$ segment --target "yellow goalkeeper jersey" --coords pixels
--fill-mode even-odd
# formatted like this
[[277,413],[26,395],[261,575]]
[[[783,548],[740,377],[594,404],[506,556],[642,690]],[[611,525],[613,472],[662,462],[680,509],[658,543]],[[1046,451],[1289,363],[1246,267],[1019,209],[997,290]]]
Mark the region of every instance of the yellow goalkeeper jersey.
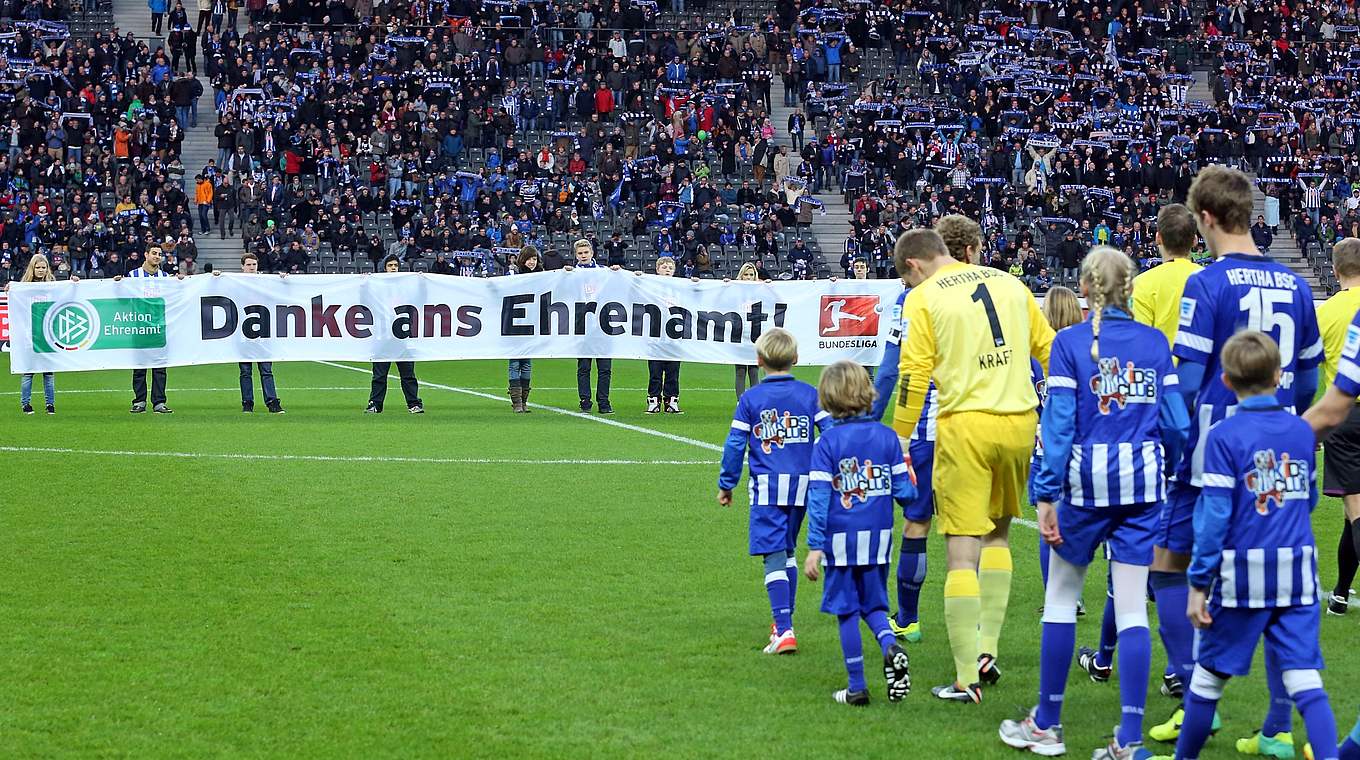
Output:
[[1174,345],[1179,323],[1181,301],[1186,282],[1191,275],[1203,268],[1187,258],[1168,260],[1137,276],[1134,281],[1133,298],[1133,316],[1135,320],[1158,329],[1167,337],[1169,345]]
[[899,395],[893,425],[900,436],[909,437],[918,422],[927,389],[934,378],[939,417],[971,411],[1010,415],[1034,410],[1038,404],[1029,360],[1032,355],[1047,369],[1050,349],[1055,333],[1040,310],[1034,296],[1020,280],[1000,270],[961,263],[948,264],[911,291],[904,302],[902,319],[906,332],[901,353]]
[[1324,360],[1319,388],[1325,390],[1334,379],[1349,327],[1356,314],[1360,309],[1360,288],[1349,288],[1338,292],[1317,308],[1317,320],[1324,344]]

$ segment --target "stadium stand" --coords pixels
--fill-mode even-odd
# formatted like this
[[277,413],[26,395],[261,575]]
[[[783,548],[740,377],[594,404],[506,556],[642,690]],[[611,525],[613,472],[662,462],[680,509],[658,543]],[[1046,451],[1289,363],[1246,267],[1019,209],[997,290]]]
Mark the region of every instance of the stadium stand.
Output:
[[987,229],[987,262],[1020,274],[1037,290],[1071,279],[1076,259],[1092,242],[1109,242],[1154,266],[1155,215],[1161,203],[1183,198],[1191,176],[1205,162],[1227,162],[1253,172],[1261,187],[1258,241],[1326,291],[1337,287],[1328,259],[1332,241],[1360,229],[1355,78],[1360,62],[1354,7],[1343,2],[1221,3],[1181,0],[1126,3],[917,1],[904,3],[741,0],[592,3],[533,2],[263,3],[218,0],[168,7],[159,33],[143,2],[117,0],[117,21],[138,33],[114,38],[108,6],[49,21],[28,2],[8,25],[9,69],[24,76],[4,84],[22,135],[9,143],[12,224],[25,229],[2,237],[11,274],[31,250],[51,249],[62,271],[113,274],[150,241],[174,248],[171,265],[192,268],[194,258],[231,267],[242,249],[258,252],[269,270],[299,272],[366,272],[391,253],[412,270],[486,276],[503,272],[513,249],[532,242],[556,267],[576,236],[592,238],[610,262],[643,269],[669,253],[694,277],[728,277],[749,260],[773,278],[843,275],[852,256],[866,257],[877,276],[890,275],[890,245],[900,231],[960,209]]

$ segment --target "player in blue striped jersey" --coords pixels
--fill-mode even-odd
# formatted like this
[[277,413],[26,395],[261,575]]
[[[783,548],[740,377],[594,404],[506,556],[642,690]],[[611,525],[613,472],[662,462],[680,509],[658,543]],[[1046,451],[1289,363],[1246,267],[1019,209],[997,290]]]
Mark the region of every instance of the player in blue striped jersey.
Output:
[[895,432],[870,417],[875,392],[866,371],[855,362],[840,361],[824,369],[818,387],[819,403],[836,421],[815,444],[812,458],[808,502],[808,552],[804,569],[809,580],[817,581],[823,564],[827,568],[821,611],[837,615],[842,649],[849,680],[848,688],[836,691],[832,697],[842,704],[865,705],[870,701],[864,674],[860,620],[868,624],[882,650],[888,700],[895,702],[904,698],[910,689],[908,654],[898,645],[888,619],[887,576],[894,522],[893,503],[904,506],[917,496],[911,470]]
[[[1151,581],[1169,664],[1176,674],[1164,678],[1164,693],[1182,690],[1193,668],[1193,630],[1182,614],[1188,593],[1185,574],[1193,541],[1192,517],[1199,494],[1206,436],[1212,427],[1236,412],[1236,397],[1222,382],[1218,353],[1234,333],[1247,328],[1268,334],[1279,346],[1283,372],[1276,396],[1282,407],[1291,410],[1313,398],[1324,350],[1309,286],[1289,268],[1259,253],[1248,231],[1253,199],[1251,181],[1240,172],[1215,165],[1198,172],[1187,199],[1200,231],[1216,261],[1186,280],[1173,354],[1179,361],[1178,372],[1191,414],[1190,440],[1163,509]],[[1289,742],[1290,704],[1273,666],[1267,664],[1267,680],[1272,692],[1271,708],[1259,735],[1244,741],[1259,743],[1261,735]],[[1175,740],[1181,712],[1179,708],[1168,721],[1149,730],[1150,737],[1163,741]]]
[[1076,609],[1088,567],[1102,541],[1108,546],[1120,661],[1121,721],[1110,744],[1093,755],[1094,760],[1128,760],[1148,754],[1142,748],[1142,724],[1152,650],[1146,608],[1148,574],[1160,504],[1165,495],[1165,457],[1175,458],[1184,443],[1188,420],[1166,342],[1154,328],[1134,322],[1128,310],[1137,265],[1126,255],[1111,247],[1096,247],[1082,261],[1081,285],[1090,305],[1090,320],[1061,330],[1053,343],[1042,423],[1043,467],[1034,484],[1042,536],[1053,547],[1044,608],[1039,703],[1026,719],[1002,722],[999,733],[1003,743],[1047,756],[1065,753],[1061,720],[1062,703],[1075,644]]
[[1222,349],[1220,360],[1226,385],[1238,399],[1237,414],[1215,426],[1206,436],[1203,455],[1202,489],[1195,513],[1188,616],[1200,633],[1197,661],[1186,697],[1185,716],[1176,749],[1178,759],[1196,758],[1210,732],[1218,701],[1230,676],[1247,675],[1258,643],[1264,636],[1267,660],[1273,660],[1290,699],[1302,715],[1316,759],[1337,759],[1335,721],[1318,671],[1323,667],[1319,638],[1321,612],[1311,514],[1317,502],[1314,466],[1315,439],[1311,427],[1283,406],[1276,392],[1283,366],[1279,349],[1269,335],[1246,330],[1230,339]]
[[780,328],[764,332],[756,342],[758,364],[767,371],[764,380],[744,393],[738,402],[724,450],[718,484],[718,503],[723,506],[731,505],[733,490],[741,478],[742,462],[749,449],[749,554],[763,558],[765,584],[773,618],[769,642],[764,651],[769,654],[796,653],[797,643],[792,624],[797,584],[796,542],[805,513],[809,479],[808,475],[815,431],[829,427],[831,418],[819,408],[816,389],[789,374],[797,359],[797,342],[791,333]]
[[[917,497],[903,507],[904,525],[896,576],[898,610],[889,623],[898,637],[913,643],[920,642],[919,599],[927,572],[927,542],[933,509],[932,477],[937,411],[936,392],[932,382],[927,393],[921,418],[909,442],[908,449],[916,477]],[[901,340],[905,331],[902,322],[902,305],[910,289],[906,289],[898,297],[891,314],[891,326],[886,341],[881,365],[875,375],[874,384],[876,395],[870,415],[874,420],[881,421],[896,389],[899,376]]]
[[[1311,426],[1319,442],[1324,442],[1338,426],[1342,424],[1354,408],[1357,400],[1360,396],[1360,312],[1357,312],[1348,328],[1338,361],[1334,379],[1322,399],[1305,413],[1305,419]],[[1338,757],[1342,760],[1360,760],[1360,720],[1358,720],[1338,749]]]

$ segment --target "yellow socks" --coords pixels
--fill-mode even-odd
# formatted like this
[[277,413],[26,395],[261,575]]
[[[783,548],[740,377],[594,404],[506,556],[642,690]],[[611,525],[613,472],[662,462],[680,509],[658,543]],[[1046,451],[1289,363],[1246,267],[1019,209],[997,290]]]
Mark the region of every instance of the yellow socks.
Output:
[[981,603],[979,580],[977,572],[966,570],[948,570],[944,586],[944,617],[956,668],[956,680],[959,685],[965,686],[977,682],[978,632]]
[[978,641],[980,653],[997,655],[999,638],[1007,609],[1013,572],[1012,557],[1009,549],[1005,547],[984,547],[981,551],[978,578],[980,590],[980,607]]

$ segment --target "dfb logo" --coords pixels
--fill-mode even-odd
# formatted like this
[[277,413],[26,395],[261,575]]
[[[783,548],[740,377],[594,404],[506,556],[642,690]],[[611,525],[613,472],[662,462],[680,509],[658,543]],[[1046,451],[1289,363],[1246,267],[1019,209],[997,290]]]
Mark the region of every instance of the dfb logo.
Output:
[[880,298],[875,295],[851,295],[831,294],[820,296],[819,335],[825,337],[875,336],[879,333],[879,319],[881,311]]

